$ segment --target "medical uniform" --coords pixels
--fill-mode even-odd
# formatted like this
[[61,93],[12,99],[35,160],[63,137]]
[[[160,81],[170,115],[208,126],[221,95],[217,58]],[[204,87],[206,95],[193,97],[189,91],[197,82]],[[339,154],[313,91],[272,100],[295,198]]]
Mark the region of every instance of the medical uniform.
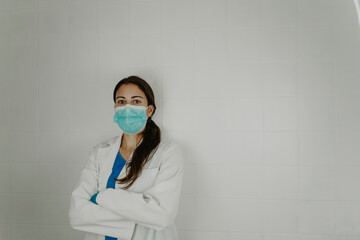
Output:
[[[70,225],[75,229],[87,232],[84,240],[104,240],[106,235],[122,240],[178,240],[177,232],[174,222],[178,210],[183,174],[183,158],[180,145],[162,140],[157,148],[152,151],[150,159],[144,166],[141,174],[128,190],[121,189],[123,185],[116,182],[114,188],[106,188],[110,175],[113,171],[114,162],[119,153],[122,135],[96,145],[90,152],[84,168],[74,190],[71,194],[71,203],[69,213]],[[126,172],[125,164],[117,178],[119,179],[125,176]],[[89,200],[97,192],[96,204]],[[133,153],[131,154],[126,164],[131,161]]]

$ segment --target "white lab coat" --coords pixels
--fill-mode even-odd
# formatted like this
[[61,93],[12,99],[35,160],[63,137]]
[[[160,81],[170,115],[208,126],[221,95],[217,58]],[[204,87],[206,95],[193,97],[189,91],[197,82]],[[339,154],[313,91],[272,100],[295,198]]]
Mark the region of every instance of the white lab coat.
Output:
[[[106,235],[115,237],[121,240],[177,240],[178,238],[174,220],[177,215],[183,176],[183,158],[181,149],[178,144],[162,140],[157,149],[153,150],[151,159],[145,165],[140,176],[128,190],[121,189],[122,184],[115,183],[115,189],[106,189],[107,181],[111,173],[114,162],[121,143],[122,134],[96,145],[90,152],[85,166],[71,195],[71,204],[69,212],[69,218],[72,228],[86,232],[85,240],[104,240]],[[91,202],[90,198],[99,191],[96,200],[98,205]],[[126,173],[126,164],[119,175],[118,179],[123,177]],[[130,162],[133,154],[131,154],[128,161]]]

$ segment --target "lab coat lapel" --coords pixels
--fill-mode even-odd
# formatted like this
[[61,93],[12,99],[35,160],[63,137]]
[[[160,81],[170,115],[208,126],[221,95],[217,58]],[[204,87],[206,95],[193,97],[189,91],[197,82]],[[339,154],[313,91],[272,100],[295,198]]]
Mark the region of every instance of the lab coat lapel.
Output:
[[100,182],[106,185],[108,178],[112,172],[112,168],[116,157],[120,147],[122,135],[120,135],[117,137],[113,139],[115,140],[108,142],[109,146],[101,149],[99,152],[99,159],[102,163],[102,167],[99,178]]

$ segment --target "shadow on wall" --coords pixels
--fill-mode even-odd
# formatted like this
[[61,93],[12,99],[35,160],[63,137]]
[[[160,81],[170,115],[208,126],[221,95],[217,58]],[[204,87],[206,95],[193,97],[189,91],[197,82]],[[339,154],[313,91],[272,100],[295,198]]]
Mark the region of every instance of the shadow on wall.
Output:
[[354,0],[354,2],[358,18],[359,24],[360,27],[360,5],[359,0]]

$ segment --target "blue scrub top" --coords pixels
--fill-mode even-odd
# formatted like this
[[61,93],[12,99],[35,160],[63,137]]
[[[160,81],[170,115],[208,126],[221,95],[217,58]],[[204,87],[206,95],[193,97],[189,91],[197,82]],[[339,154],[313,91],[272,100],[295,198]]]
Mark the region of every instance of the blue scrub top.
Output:
[[115,188],[115,179],[113,178],[118,178],[119,175],[121,171],[126,163],[126,161],[121,155],[119,151],[118,150],[117,154],[112,170],[112,172],[109,177],[107,183],[106,188]]

